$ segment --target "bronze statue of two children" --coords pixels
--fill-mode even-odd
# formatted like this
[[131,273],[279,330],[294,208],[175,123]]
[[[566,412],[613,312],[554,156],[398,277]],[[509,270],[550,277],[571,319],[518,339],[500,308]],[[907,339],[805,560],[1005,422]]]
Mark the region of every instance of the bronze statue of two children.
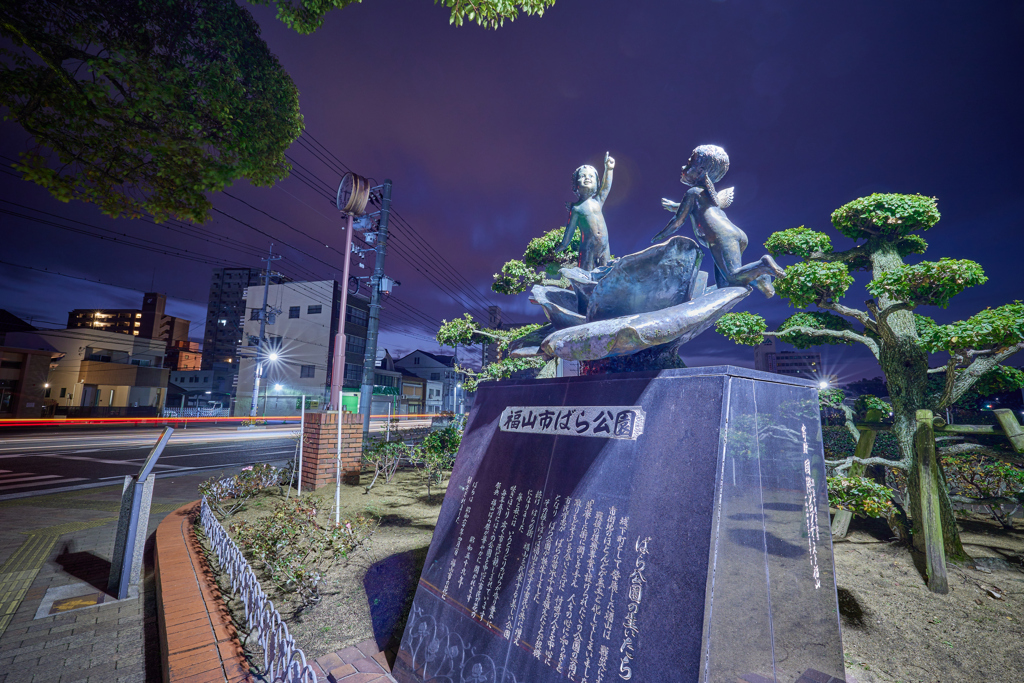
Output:
[[[651,241],[658,242],[672,235],[689,219],[697,241],[711,252],[715,265],[716,284],[720,288],[732,286],[756,288],[768,297],[775,295],[771,277],[781,277],[783,271],[769,254],[764,255],[758,261],[743,265],[742,255],[749,242],[746,234],[729,220],[724,210],[733,202],[733,187],[718,192],[714,185],[723,178],[729,167],[729,158],[723,148],[713,145],[702,145],[693,150],[679,180],[690,188],[679,203],[664,198],[661,205],[675,215]],[[573,189],[578,201],[567,205],[571,216],[558,252],[568,247],[577,229],[581,232],[579,268],[588,271],[610,264],[610,252],[607,226],[603,214],[603,206],[610,191],[615,160],[605,153],[605,172],[598,187],[597,169],[588,165],[581,166],[573,173]]]

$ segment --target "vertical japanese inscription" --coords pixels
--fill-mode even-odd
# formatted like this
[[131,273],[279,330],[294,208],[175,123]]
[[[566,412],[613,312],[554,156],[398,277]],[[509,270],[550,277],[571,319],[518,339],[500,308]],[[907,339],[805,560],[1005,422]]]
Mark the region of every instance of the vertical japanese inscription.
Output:
[[[463,539],[466,525],[471,513],[473,499],[478,481],[474,482],[471,476],[467,478],[465,488],[462,499],[460,503],[460,510],[456,521],[459,530],[445,582],[442,591],[442,599],[446,598],[452,577],[454,573],[458,560],[459,552]],[[462,582],[461,577],[458,584],[461,588]]]
[[[441,598],[462,603],[472,618],[495,628],[506,639],[528,649],[533,657],[575,683],[605,683],[619,651],[619,675],[624,681],[634,677],[629,665],[634,655],[639,627],[637,616],[642,600],[650,538],[637,538],[632,548],[627,547],[630,520],[615,507],[601,508],[593,500],[557,495],[545,499],[543,491],[504,485],[501,481],[483,485],[491,500],[475,498],[481,481],[466,479],[456,523],[456,537],[453,556],[445,572]],[[625,630],[622,642],[614,641],[618,621]],[[472,516],[484,522],[482,527],[472,525]]]
[[[819,535],[817,488],[811,473],[811,466],[809,457],[804,459],[805,497],[804,505],[807,530],[809,557],[815,589],[820,589],[821,585],[817,551]],[[803,452],[806,456],[809,451],[806,425],[802,425]]]
[[632,677],[632,671],[629,664],[633,658],[633,654],[635,650],[634,644],[639,633],[638,612],[643,596],[643,586],[647,582],[644,572],[646,568],[645,556],[649,553],[648,547],[651,537],[642,538],[638,537],[635,546],[637,557],[635,561],[634,568],[629,577],[629,601],[626,609],[627,613],[624,623],[624,636],[620,649],[621,657],[619,670],[621,679],[629,681]]

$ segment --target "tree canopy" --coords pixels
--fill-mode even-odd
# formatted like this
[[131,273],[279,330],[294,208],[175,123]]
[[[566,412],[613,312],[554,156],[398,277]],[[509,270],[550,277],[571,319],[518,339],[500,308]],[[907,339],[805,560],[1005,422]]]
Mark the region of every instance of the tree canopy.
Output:
[[[34,141],[14,166],[25,179],[40,185],[61,201],[78,200],[96,204],[106,215],[136,217],[148,212],[158,221],[174,217],[203,223],[212,205],[206,195],[244,177],[257,186],[268,186],[288,175],[290,168],[283,153],[303,131],[297,88],[261,37],[259,26],[248,11],[231,0],[35,0],[31,2],[7,2],[0,6],[0,34],[12,41],[12,47],[0,47],[0,103],[6,119],[17,121]],[[460,26],[466,21],[493,29],[524,14],[540,16],[555,0],[434,0],[451,9],[450,22]],[[326,13],[362,0],[250,0],[254,4],[275,6],[279,20],[300,33],[311,33],[321,26]]]
[[[503,25],[505,20],[514,21],[520,14],[542,16],[545,10],[553,5],[556,0],[434,0],[434,4],[440,4],[451,9],[449,23],[460,27],[468,21],[486,28],[495,29]],[[362,0],[249,0],[255,4],[276,6],[278,19],[299,33],[306,34],[314,32],[322,25],[325,15],[332,10],[344,8],[349,5],[362,2]]]
[[5,3],[0,11],[0,32],[14,43],[0,50],[0,106],[34,138],[34,147],[22,153],[17,170],[64,202],[74,199],[94,203],[108,216],[151,214],[159,220],[170,216],[203,221],[211,204],[204,193],[221,189],[241,176],[258,185],[270,185],[290,171],[283,152],[302,131],[297,88],[261,38],[259,27],[248,11],[229,0],[160,0],[140,3],[133,0],[77,0],[73,3],[40,0],[29,3]]

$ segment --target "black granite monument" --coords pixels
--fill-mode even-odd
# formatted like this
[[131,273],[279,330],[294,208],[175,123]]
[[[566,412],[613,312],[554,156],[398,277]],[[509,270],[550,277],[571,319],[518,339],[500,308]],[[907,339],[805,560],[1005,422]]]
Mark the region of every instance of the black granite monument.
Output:
[[633,681],[827,683],[843,681],[844,672],[833,565],[817,391],[812,382],[727,366],[654,372],[481,384],[415,596],[393,674],[400,683],[520,683]]

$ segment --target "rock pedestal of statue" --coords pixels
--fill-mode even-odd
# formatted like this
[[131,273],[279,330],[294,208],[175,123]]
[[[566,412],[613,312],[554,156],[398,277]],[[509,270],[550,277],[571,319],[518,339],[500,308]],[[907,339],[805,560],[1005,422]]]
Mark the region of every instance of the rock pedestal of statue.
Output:
[[538,683],[562,681],[677,681],[823,683],[843,681],[844,669],[833,566],[817,391],[813,383],[730,366],[482,384],[465,434],[410,613],[393,674],[399,682]]

